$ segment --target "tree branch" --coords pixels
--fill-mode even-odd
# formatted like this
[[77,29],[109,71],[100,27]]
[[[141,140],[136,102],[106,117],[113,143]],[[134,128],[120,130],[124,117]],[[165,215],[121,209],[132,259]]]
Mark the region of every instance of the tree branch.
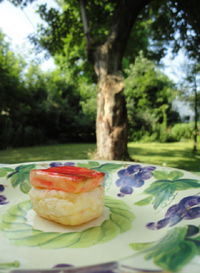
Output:
[[79,3],[80,9],[83,25],[84,32],[86,39],[87,46],[88,48],[91,42],[91,39],[89,31],[89,24],[87,15],[86,11],[85,4],[84,0],[79,0]]
[[85,4],[84,0],[79,0],[79,4],[80,8],[81,16],[82,19],[84,32],[86,40],[87,50],[88,60],[93,63],[94,63],[94,59],[93,52],[94,51],[93,46],[93,40],[90,35],[89,28],[89,24],[87,15],[86,11]]
[[107,38],[107,43],[109,44],[109,48],[113,55],[113,59],[114,57],[116,61],[116,63],[120,64],[122,60],[127,43],[128,40],[131,32],[131,30],[136,20],[138,15],[144,7],[152,1],[153,0],[119,0],[115,8],[108,37]]

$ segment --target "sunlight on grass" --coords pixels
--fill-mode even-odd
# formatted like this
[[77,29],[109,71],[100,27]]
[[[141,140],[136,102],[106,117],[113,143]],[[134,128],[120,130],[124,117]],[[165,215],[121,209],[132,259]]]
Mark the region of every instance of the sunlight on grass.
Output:
[[129,143],[128,148],[130,156],[135,160],[142,163],[153,164],[162,166],[171,167],[182,169],[190,171],[195,171],[200,172],[200,161],[199,159],[200,155],[200,151],[197,151],[195,155],[192,150],[193,148],[193,141],[189,142],[165,143]]
[[[191,171],[200,172],[200,151],[198,150],[195,154],[192,152],[193,146],[193,141],[189,142],[165,143],[134,143],[132,142],[128,144],[128,150],[131,157],[137,162],[176,168]],[[6,163],[11,164],[27,162],[47,161],[66,160],[74,160],[91,159],[90,155],[95,154],[96,144],[78,143],[76,144],[72,143],[67,144],[62,144],[43,146],[2,150],[0,150],[0,163]]]
[[88,159],[88,153],[91,151],[95,151],[97,145],[93,144],[84,144],[86,143],[76,144],[71,143],[69,144],[63,144],[43,146],[32,147],[22,148],[10,149],[4,150],[0,150],[0,163],[6,163],[11,164],[27,162],[44,161],[55,160],[84,159]]

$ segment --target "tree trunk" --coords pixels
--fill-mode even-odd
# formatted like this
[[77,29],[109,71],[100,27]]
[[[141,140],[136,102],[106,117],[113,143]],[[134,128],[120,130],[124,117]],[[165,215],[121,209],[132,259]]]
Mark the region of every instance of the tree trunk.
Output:
[[90,36],[88,23],[84,0],[79,0],[80,7],[86,40],[87,42],[88,58],[89,60],[92,52],[94,67],[98,77],[97,115],[96,127],[97,147],[97,151],[96,158],[107,160],[131,160],[127,151],[127,118],[126,105],[123,90],[124,87],[122,73],[122,60],[129,36],[133,25],[139,13],[151,0],[119,0],[116,4],[108,36],[105,42],[101,45],[95,45]]
[[128,134],[127,125],[127,114],[125,98],[123,92],[124,84],[122,74],[122,60],[131,29],[140,11],[150,0],[141,0],[135,1],[125,0],[121,0],[116,7],[113,16],[113,20],[110,28],[110,32],[104,45],[96,46],[94,53],[94,65],[98,78],[97,114],[96,127],[97,149],[96,158],[107,160],[131,160],[127,150],[127,138]]
[[197,89],[196,78],[196,74],[194,77],[194,89],[195,105],[194,109],[195,111],[195,123],[194,138],[194,143],[193,152],[196,152],[197,150],[197,138],[198,128],[197,124],[198,120],[198,113],[197,100],[198,102],[197,93]]
[[104,160],[131,160],[128,154],[127,149],[127,117],[126,104],[123,92],[124,84],[123,82],[122,71],[118,68],[122,65],[116,61],[121,59],[119,57],[118,59],[119,51],[112,55],[109,51],[109,43],[105,43],[104,45],[97,47],[95,57],[95,69],[98,76],[98,84],[97,107],[96,133],[97,141],[97,151],[96,158]]
[[99,77],[98,82],[97,113],[96,129],[97,143],[97,155],[96,155],[99,159],[112,160],[129,160],[127,149],[127,119],[126,106],[125,99],[123,93],[123,88],[124,86],[122,76],[120,72],[111,75],[107,74],[103,76]]

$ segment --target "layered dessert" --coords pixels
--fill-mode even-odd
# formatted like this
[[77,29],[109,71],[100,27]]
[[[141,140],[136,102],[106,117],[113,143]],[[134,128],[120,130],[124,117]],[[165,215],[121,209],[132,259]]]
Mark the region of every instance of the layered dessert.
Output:
[[102,172],[85,168],[70,166],[62,166],[60,167],[52,167],[45,169],[32,170],[30,174],[30,181],[32,188],[29,193],[35,212],[42,217],[59,223],[65,225],[80,225],[96,218],[102,214],[104,207],[104,188],[101,186],[104,180],[105,174]]

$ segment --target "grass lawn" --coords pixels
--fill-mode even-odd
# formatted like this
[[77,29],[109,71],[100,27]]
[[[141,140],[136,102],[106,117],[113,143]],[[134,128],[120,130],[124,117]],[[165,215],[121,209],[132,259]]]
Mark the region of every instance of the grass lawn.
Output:
[[58,160],[79,159],[87,159],[88,157],[88,153],[95,151],[96,147],[96,144],[76,143],[77,144],[71,143],[67,144],[59,144],[53,145],[41,146],[22,148],[16,148],[12,149],[0,150],[0,163],[6,163],[11,164],[27,162],[42,161]]
[[192,171],[200,172],[200,146],[195,154],[192,152],[193,146],[193,142],[191,141],[189,142],[163,143],[128,143],[129,152],[130,156],[139,162],[164,166],[168,167],[172,167],[185,170]]
[[[142,163],[153,164],[177,168],[192,171],[200,172],[200,148],[194,155],[192,151],[193,145],[193,141],[190,142],[164,143],[129,143],[128,148],[130,156],[137,161]],[[70,143],[68,144],[62,144],[24,148],[9,149],[5,150],[0,150],[0,163],[6,163],[11,164],[18,163],[39,161],[83,159],[87,159],[89,158],[88,154],[94,152],[96,148],[96,144],[84,144],[86,143],[76,144]]]

